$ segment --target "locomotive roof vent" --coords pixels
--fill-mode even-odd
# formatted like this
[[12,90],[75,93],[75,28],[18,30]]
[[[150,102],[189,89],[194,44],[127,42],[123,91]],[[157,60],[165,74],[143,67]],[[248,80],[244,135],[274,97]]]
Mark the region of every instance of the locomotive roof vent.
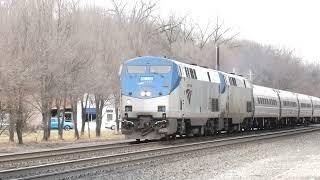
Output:
[[207,66],[206,66],[201,66],[199,67],[208,68]]
[[197,66],[197,64],[193,63],[190,64],[193,65]]

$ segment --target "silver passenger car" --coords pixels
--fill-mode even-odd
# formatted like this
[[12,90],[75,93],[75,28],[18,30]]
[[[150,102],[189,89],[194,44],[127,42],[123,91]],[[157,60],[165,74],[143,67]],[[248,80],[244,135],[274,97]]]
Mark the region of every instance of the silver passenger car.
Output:
[[313,108],[313,115],[312,113],[313,119],[312,117],[311,122],[316,123],[314,122],[319,122],[320,118],[320,98],[316,97],[311,97]]
[[313,112],[312,105],[312,101],[310,96],[302,94],[297,94],[299,105],[299,110],[298,123],[305,123],[305,121],[309,121],[313,118],[312,115],[312,110]]
[[274,89],[256,85],[253,86],[253,90],[254,106],[255,106],[254,113],[254,125],[259,128],[267,127],[270,128],[276,126],[280,117],[280,105],[279,98],[278,94]]

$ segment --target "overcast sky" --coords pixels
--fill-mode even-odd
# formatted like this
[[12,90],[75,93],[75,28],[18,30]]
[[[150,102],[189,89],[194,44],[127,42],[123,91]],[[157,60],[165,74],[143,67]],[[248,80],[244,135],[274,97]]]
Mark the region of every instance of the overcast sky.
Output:
[[[159,0],[158,10],[161,15],[166,16],[171,13],[183,16],[186,14],[196,21],[205,24],[210,20],[215,20],[217,16],[224,21],[225,25],[233,28],[235,32],[240,32],[238,38],[252,40],[264,44],[270,44],[280,48],[282,47],[293,50],[297,56],[301,57],[309,62],[320,62],[320,1],[314,0],[229,0]],[[105,0],[97,0],[96,2],[104,4]]]

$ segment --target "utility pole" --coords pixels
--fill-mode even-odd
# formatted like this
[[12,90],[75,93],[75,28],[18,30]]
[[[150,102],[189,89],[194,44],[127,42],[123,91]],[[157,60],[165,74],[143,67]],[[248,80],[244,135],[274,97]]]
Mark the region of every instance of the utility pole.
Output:
[[252,81],[253,79],[253,77],[254,73],[253,75],[251,68],[249,71],[248,77],[249,75],[249,80]]
[[232,73],[236,74],[236,68],[234,67],[233,66]]
[[220,70],[220,66],[219,53],[219,47],[217,44],[216,49],[216,65],[215,69],[219,71]]

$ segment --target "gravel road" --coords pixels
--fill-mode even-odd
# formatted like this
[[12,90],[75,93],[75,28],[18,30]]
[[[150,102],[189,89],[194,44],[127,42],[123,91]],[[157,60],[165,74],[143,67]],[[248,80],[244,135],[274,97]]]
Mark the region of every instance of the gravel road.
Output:
[[165,161],[161,161],[157,163],[144,165],[125,171],[119,170],[117,173],[101,175],[96,177],[92,177],[92,179],[320,179],[320,131],[316,132],[278,138],[228,146],[215,148],[195,153],[181,154],[175,158],[171,158]]

